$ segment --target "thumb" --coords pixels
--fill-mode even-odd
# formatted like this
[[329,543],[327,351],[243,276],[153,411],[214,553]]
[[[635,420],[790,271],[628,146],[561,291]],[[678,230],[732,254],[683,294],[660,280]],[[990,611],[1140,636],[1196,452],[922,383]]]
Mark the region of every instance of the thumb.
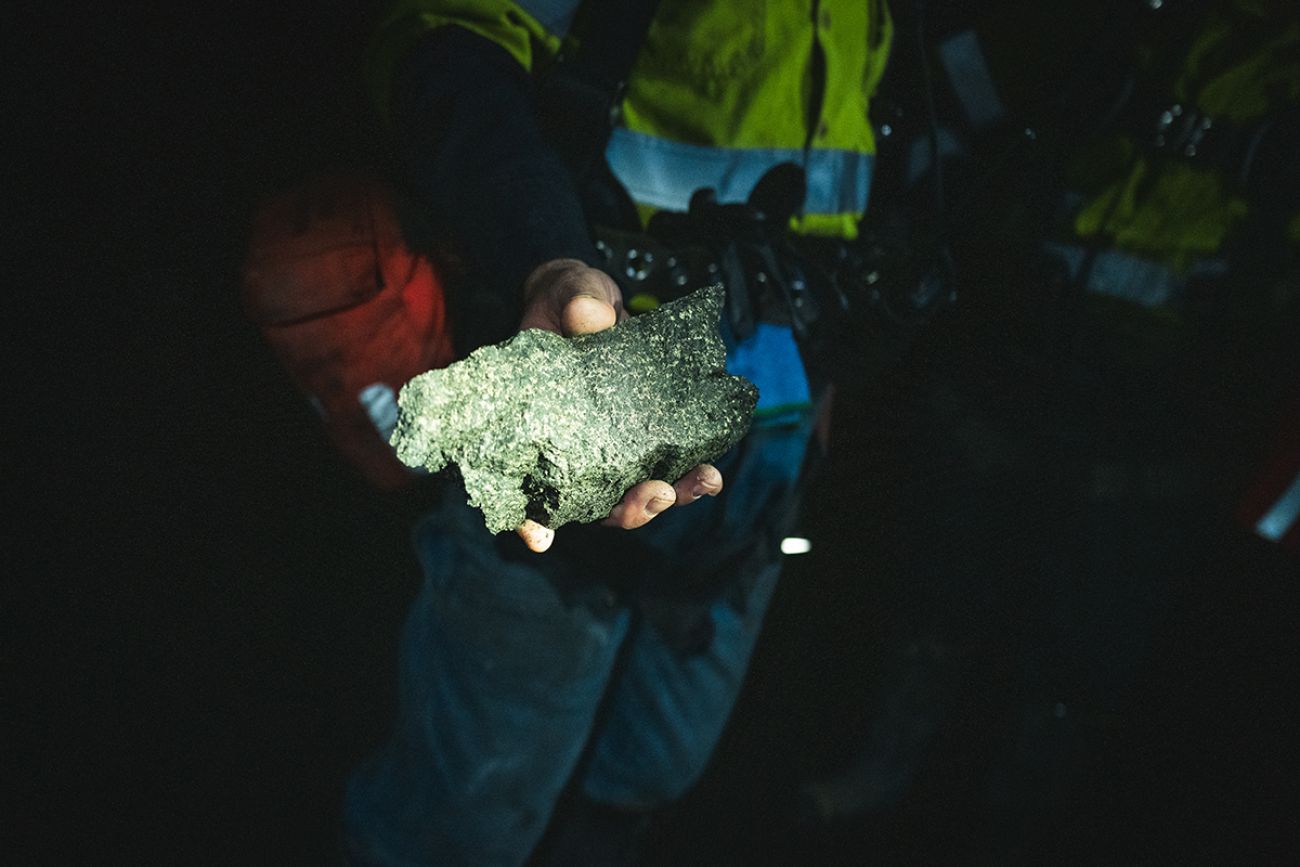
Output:
[[618,321],[621,304],[621,294],[617,285],[608,274],[573,259],[556,259],[537,267],[529,277],[524,286],[525,308],[519,329],[540,328],[569,336],[592,333],[610,327]]
[[612,327],[617,321],[617,312],[614,306],[606,301],[588,294],[579,294],[568,299],[561,312],[561,326],[564,336],[572,336],[597,332]]

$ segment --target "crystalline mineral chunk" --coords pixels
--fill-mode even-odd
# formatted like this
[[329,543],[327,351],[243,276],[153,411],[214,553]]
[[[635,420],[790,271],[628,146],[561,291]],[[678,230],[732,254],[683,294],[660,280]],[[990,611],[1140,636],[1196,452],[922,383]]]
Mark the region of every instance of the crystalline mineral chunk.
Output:
[[714,285],[599,333],[566,339],[544,330],[527,330],[499,344],[478,349],[460,362],[416,376],[400,390],[398,423],[391,440],[404,464],[437,472],[449,463],[458,466],[472,505],[483,511],[487,527],[494,532],[514,529],[528,517],[550,528],[603,519],[632,485],[651,478],[673,481],[695,465],[716,458],[746,435],[757,399],[757,389],[748,381],[725,373],[725,350],[717,328],[724,301],[723,288]]

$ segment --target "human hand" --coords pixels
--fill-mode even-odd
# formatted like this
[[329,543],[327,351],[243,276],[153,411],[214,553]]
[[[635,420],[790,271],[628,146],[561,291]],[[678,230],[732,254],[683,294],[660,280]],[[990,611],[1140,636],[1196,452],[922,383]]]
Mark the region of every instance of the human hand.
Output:
[[[618,286],[609,275],[576,259],[557,259],[541,264],[529,276],[524,285],[525,304],[520,329],[539,328],[568,337],[602,331],[628,318]],[[672,484],[661,480],[648,480],[633,486],[601,523],[606,526],[634,529],[642,526],[672,506],[688,504],[703,496],[716,496],[723,488],[722,474],[712,465],[700,464]],[[547,550],[554,540],[555,531],[531,520],[525,520],[516,532],[529,548],[537,553]]]

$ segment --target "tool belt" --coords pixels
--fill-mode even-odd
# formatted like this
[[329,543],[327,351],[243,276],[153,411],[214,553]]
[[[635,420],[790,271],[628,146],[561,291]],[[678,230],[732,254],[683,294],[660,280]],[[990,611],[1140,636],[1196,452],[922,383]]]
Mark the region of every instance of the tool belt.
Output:
[[596,245],[604,269],[620,283],[629,312],[642,313],[708,284],[721,282],[728,293],[723,335],[740,344],[749,339],[765,324],[790,329],[814,387],[841,379],[865,341],[882,342],[908,338],[950,302],[951,291],[904,238],[894,239],[866,223],[856,240],[800,236],[788,231],[789,219],[803,199],[803,171],[791,163],[774,167],[759,182],[745,203],[719,203],[711,189],[697,190],[686,212],[656,211],[643,231],[596,226]]

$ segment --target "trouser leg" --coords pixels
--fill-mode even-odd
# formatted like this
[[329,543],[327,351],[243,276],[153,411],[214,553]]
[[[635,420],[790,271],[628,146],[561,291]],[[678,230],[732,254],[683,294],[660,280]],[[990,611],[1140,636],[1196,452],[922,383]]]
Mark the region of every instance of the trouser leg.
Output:
[[679,798],[702,775],[739,695],[763,619],[780,572],[780,562],[768,564],[754,580],[742,604],[718,598],[708,610],[713,623],[713,639],[704,652],[686,652],[669,645],[652,626],[643,622],[629,638],[630,645],[597,730],[581,783],[581,791],[594,801],[626,809],[650,809]]
[[678,569],[713,546],[748,539],[750,556],[719,566],[717,592],[707,610],[712,636],[703,650],[687,650],[644,619],[627,638],[626,657],[619,667],[582,771],[581,791],[594,801],[622,808],[654,808],[678,798],[702,775],[739,695],[760,630],[780,573],[779,536],[795,517],[799,476],[811,427],[811,416],[796,425],[753,429],[733,461],[722,469],[728,485],[716,500],[673,510],[654,522],[669,551],[685,551],[669,564]]
[[346,832],[353,859],[366,865],[517,865],[523,863],[539,838],[587,740],[619,646],[628,627],[627,610],[610,605],[574,604],[562,598],[542,570],[544,561],[503,560],[476,513],[456,503],[438,510],[417,528],[416,541],[426,578],[403,634],[399,718],[396,733],[387,746],[352,778],[346,795]]

